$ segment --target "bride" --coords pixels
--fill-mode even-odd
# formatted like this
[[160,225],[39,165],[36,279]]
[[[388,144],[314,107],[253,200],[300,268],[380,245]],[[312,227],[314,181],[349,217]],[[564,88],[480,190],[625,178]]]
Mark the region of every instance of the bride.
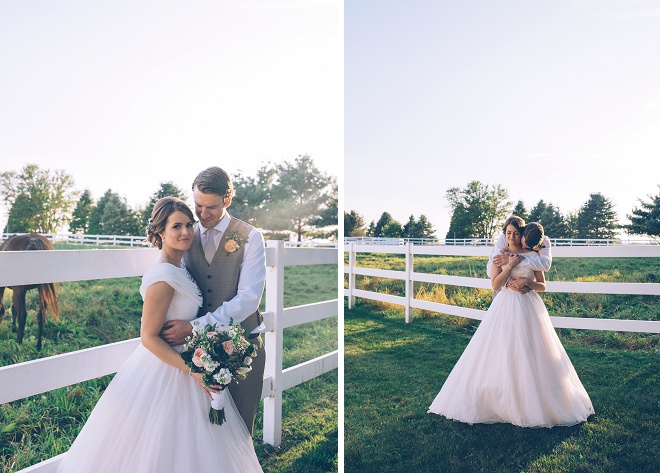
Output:
[[[543,237],[542,232],[535,232],[537,237],[532,241],[530,235],[525,242],[522,233],[523,220],[514,216],[505,221],[504,230],[509,252],[506,265],[492,267],[490,274],[493,290],[501,290],[494,299],[477,330],[427,412],[443,415],[448,418],[471,424],[504,422],[523,427],[546,427],[575,425],[586,420],[594,411],[592,404],[555,332],[544,304],[537,292],[545,290],[544,273],[531,268],[526,256],[534,254],[525,250],[523,246],[535,248]],[[508,288],[506,283],[510,280],[517,282]],[[522,287],[531,289],[526,294]]]
[[228,393],[229,405],[225,405],[226,421],[222,426],[209,422],[210,392],[217,392],[218,386],[204,386],[201,373],[191,373],[181,357],[183,346],[171,347],[158,335],[165,321],[175,319],[194,319],[203,300],[198,287],[181,263],[182,253],[192,244],[194,216],[183,200],[165,196],[154,205],[147,240],[161,250],[156,264],[144,274],[140,291],[144,301],[141,325],[141,344],[123,365],[107,388],[78,436],[58,467],[57,472],[106,472],[110,473],[133,472],[230,472],[249,473],[262,471],[255,453],[251,438]]

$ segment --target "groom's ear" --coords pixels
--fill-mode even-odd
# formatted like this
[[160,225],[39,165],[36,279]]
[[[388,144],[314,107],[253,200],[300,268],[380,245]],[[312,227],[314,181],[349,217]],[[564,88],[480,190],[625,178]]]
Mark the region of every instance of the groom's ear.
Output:
[[232,197],[225,197],[227,196],[223,197],[224,208],[225,208],[229,207],[232,201]]

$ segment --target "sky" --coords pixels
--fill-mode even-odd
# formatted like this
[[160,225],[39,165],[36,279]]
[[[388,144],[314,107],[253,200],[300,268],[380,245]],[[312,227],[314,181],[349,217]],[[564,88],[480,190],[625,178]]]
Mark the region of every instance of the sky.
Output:
[[[76,190],[90,189],[95,200],[110,188],[134,206],[145,205],[162,182],[172,181],[187,192],[198,171],[217,165],[230,172],[253,176],[262,164],[294,160],[298,155],[309,154],[321,171],[337,177],[342,166],[343,96],[342,2],[338,0],[198,0],[191,2],[168,0],[57,0],[3,0],[0,9],[0,172],[16,170],[31,162],[45,169],[62,169],[74,177]],[[0,211],[0,227],[6,222],[7,211]]]
[[450,212],[445,192],[452,187],[464,188],[471,180],[506,188],[513,203],[521,199],[529,210],[541,199],[558,207],[563,214],[576,211],[588,200],[590,193],[600,192],[612,201],[621,224],[640,199],[659,194],[660,174],[660,2],[633,0],[560,0],[549,2],[509,1],[356,1],[345,3],[345,125],[344,210],[357,210],[368,223],[387,211],[403,225],[410,215],[426,215],[437,230],[436,237],[444,238],[449,228]]

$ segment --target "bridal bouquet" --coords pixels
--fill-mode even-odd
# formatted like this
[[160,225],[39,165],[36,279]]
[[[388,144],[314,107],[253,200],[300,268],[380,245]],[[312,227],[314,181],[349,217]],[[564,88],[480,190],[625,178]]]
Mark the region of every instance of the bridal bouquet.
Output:
[[212,423],[221,425],[226,419],[224,411],[225,395],[225,388],[234,380],[245,379],[246,375],[251,369],[252,358],[256,356],[256,348],[245,338],[243,329],[240,324],[234,325],[230,318],[230,325],[226,326],[214,324],[199,327],[199,322],[194,322],[192,335],[186,338],[185,350],[181,355],[193,373],[203,373],[203,380],[206,385],[219,385],[223,387],[220,393],[212,393],[213,398],[209,414],[209,418]]

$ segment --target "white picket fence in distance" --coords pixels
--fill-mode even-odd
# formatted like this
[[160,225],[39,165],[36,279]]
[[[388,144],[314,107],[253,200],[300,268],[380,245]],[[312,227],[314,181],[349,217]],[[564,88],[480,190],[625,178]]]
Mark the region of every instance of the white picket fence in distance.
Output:
[[[492,288],[490,280],[486,276],[485,263],[483,270],[484,278],[477,278],[423,273],[414,271],[414,256],[419,255],[456,256],[489,256],[492,250],[490,246],[444,246],[440,245],[426,246],[414,245],[410,242],[404,245],[376,245],[351,242],[344,245],[344,251],[349,257],[349,264],[344,266],[344,273],[348,275],[348,288],[344,288],[344,294],[348,299],[348,309],[354,306],[356,297],[402,305],[404,308],[406,324],[412,322],[412,308],[421,309],[479,320],[483,319],[485,311],[417,299],[414,298],[414,282],[422,282],[488,289]],[[660,283],[573,282],[547,281],[546,292],[618,294],[651,295],[660,296]],[[617,245],[615,246],[598,246],[552,247],[553,258],[560,257],[582,258],[599,257],[625,258],[632,257],[660,257],[660,245]],[[551,316],[553,327],[562,328],[660,333],[660,321],[650,320],[629,320],[586,318]],[[405,271],[388,270],[359,267],[356,263],[358,253],[393,254],[405,255]],[[356,289],[356,275],[394,279],[404,281],[404,296],[399,296]]]
[[[267,277],[266,281],[264,321],[267,328],[265,337],[266,365],[262,395],[264,400],[263,429],[263,441],[276,446],[281,443],[282,429],[282,395],[283,391],[338,368],[338,349],[316,358],[286,369],[282,370],[283,330],[287,327],[338,316],[339,303],[337,299],[288,308],[283,308],[284,278],[284,266],[323,264],[338,264],[338,250],[330,248],[285,248],[282,241],[268,241],[266,249]],[[153,264],[158,255],[158,249],[113,249],[100,251],[74,250],[12,252],[0,252],[0,286],[117,278],[140,276]],[[139,338],[3,367],[0,368],[0,404],[10,402],[88,380],[114,373],[139,344]],[[24,473],[46,473],[54,471],[63,454],[20,471]]]

